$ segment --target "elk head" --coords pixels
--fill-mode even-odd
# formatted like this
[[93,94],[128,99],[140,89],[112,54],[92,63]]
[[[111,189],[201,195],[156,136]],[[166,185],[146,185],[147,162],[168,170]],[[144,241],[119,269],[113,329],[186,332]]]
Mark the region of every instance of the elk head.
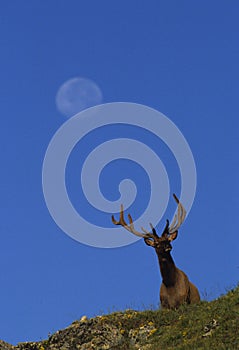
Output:
[[173,196],[178,205],[177,212],[171,224],[170,225],[168,220],[161,236],[158,236],[155,229],[150,222],[151,232],[146,231],[143,227],[141,228],[142,232],[137,231],[134,226],[132,217],[128,213],[129,224],[127,224],[124,218],[124,212],[123,205],[121,205],[120,216],[119,221],[115,220],[114,216],[112,214],[112,222],[116,225],[120,225],[130,232],[139,237],[142,237],[147,245],[155,248],[157,255],[162,257],[170,252],[172,248],[171,242],[176,239],[178,232],[179,228],[183,222],[186,216],[186,212],[183,206],[179,201],[179,200],[174,193]]

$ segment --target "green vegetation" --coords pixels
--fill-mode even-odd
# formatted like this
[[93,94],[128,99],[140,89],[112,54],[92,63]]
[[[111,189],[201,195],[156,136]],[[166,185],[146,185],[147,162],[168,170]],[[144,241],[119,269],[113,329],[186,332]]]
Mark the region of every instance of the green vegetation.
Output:
[[203,301],[195,305],[183,305],[177,310],[163,310],[138,312],[133,310],[127,310],[124,312],[118,312],[89,319],[85,316],[80,320],[73,322],[68,328],[59,331],[49,337],[49,339],[41,342],[21,343],[14,347],[7,344],[0,344],[0,349],[49,350],[65,349],[76,350],[104,350],[108,349],[115,350],[150,350],[171,349],[184,350],[188,349],[229,350],[234,350],[239,349],[239,286],[218,299],[211,302],[207,302]]
[[119,349],[132,350],[137,347],[131,345],[127,335],[134,328],[136,336],[140,329],[148,329],[147,336],[145,336],[144,346],[141,348],[139,343],[139,349],[159,350],[160,349],[171,349],[184,350],[189,349],[232,350],[239,349],[239,286],[218,299],[211,302],[204,302],[194,305],[186,305],[182,306],[177,310],[169,310],[147,311],[141,312],[127,311],[124,313],[114,313],[105,317],[105,322],[109,322],[121,328],[126,336],[124,345]]

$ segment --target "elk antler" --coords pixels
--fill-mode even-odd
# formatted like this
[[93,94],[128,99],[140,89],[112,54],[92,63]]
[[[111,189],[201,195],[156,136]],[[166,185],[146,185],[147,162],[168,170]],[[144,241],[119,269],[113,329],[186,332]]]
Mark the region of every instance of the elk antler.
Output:
[[178,230],[179,228],[182,224],[186,216],[186,211],[185,209],[175,194],[173,194],[173,196],[178,205],[177,211],[176,215],[175,215],[173,220],[169,227],[168,231],[170,234]]
[[135,230],[133,222],[133,220],[130,214],[128,214],[129,224],[127,224],[124,218],[124,212],[123,205],[121,205],[120,216],[120,217],[119,221],[115,220],[114,216],[112,214],[112,222],[116,225],[120,225],[130,232],[142,238],[151,238],[153,239],[158,238],[156,231],[151,223],[150,224],[151,230],[152,228],[152,233],[149,232],[144,229],[143,227],[141,228],[144,233],[138,232],[140,231]]
[[[133,222],[133,220],[130,214],[128,214],[129,224],[127,224],[124,218],[124,212],[123,205],[121,205],[119,221],[115,220],[114,216],[112,214],[112,222],[116,225],[120,225],[130,232],[141,238],[150,238],[155,240],[156,239],[160,237],[157,234],[155,229],[151,223],[150,224],[151,230],[152,228],[152,233],[146,231],[142,226],[141,229],[144,233],[142,233],[136,230],[135,229]],[[179,228],[182,224],[186,216],[186,211],[185,209],[175,194],[173,194],[174,198],[178,205],[177,212],[172,222],[169,227],[169,221],[167,220],[166,226],[164,230],[162,235],[170,235],[178,230]]]

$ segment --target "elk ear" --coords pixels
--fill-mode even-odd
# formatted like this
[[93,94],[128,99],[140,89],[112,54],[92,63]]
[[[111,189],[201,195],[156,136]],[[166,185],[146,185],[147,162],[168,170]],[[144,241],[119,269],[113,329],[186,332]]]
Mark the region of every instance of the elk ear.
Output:
[[154,247],[155,247],[155,243],[154,240],[153,240],[149,238],[144,238],[145,243],[149,246]]
[[169,241],[172,241],[176,239],[178,234],[178,233],[177,229],[176,231],[170,234],[168,238]]

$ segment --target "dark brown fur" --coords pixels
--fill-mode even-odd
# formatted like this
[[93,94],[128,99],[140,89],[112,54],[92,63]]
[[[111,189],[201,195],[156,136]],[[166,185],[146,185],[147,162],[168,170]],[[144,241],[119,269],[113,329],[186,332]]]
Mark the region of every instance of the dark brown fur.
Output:
[[178,308],[181,304],[188,303],[186,304],[196,303],[200,301],[200,296],[198,290],[189,280],[187,276],[184,272],[177,268],[173,260],[170,252],[172,248],[170,241],[177,238],[177,231],[175,234],[168,236],[163,236],[156,238],[153,240],[146,238],[145,243],[155,248],[156,254],[157,254],[162,278],[162,283],[160,289],[160,296],[161,308],[172,309]]

